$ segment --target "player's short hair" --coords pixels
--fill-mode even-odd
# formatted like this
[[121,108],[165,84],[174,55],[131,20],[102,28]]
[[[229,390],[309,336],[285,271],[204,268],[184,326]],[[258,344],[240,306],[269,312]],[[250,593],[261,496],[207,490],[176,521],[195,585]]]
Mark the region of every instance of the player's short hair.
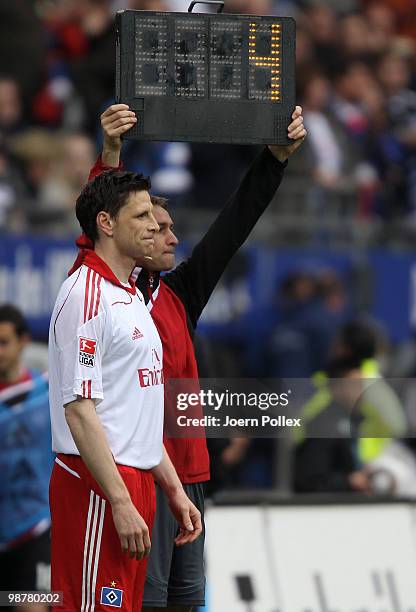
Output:
[[144,174],[121,171],[110,170],[98,176],[84,187],[76,202],[76,215],[83,231],[94,243],[98,236],[97,225],[96,221],[97,215],[100,211],[108,212],[112,218],[116,217],[120,210],[127,202],[130,193],[142,191],[149,191],[151,186],[150,178],[144,176]]
[[14,326],[16,335],[20,337],[29,333],[27,322],[21,311],[18,308],[11,304],[0,304],[0,323],[10,323]]
[[151,195],[151,201],[154,207],[155,206],[159,206],[164,209],[167,210],[169,206],[169,200],[166,198],[159,196]]

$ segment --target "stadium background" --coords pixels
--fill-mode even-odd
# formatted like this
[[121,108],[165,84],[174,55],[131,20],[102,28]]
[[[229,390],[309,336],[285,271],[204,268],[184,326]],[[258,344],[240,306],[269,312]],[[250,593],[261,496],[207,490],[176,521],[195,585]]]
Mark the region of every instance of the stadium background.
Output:
[[[199,328],[197,344],[202,376],[265,376],[308,377],[326,364],[333,339],[342,324],[363,313],[376,322],[382,341],[381,363],[386,376],[413,377],[416,370],[416,275],[414,242],[416,238],[416,5],[410,0],[324,0],[317,2],[302,0],[226,0],[227,12],[290,16],[297,18],[297,55],[298,101],[303,107],[309,137],[302,150],[290,162],[281,189],[244,250],[233,261],[206,310]],[[45,347],[49,318],[57,290],[73,260],[78,229],[73,205],[100,148],[99,114],[114,100],[114,12],[121,9],[187,10],[188,0],[16,0],[0,3],[0,302],[12,302],[21,308],[29,320],[34,342],[27,356],[31,364],[46,368]],[[123,153],[125,167],[152,175],[153,192],[169,197],[183,257],[205,230],[258,150],[254,147],[125,142]],[[271,442],[240,447],[231,458],[222,446],[214,451],[221,460],[211,492],[225,487],[271,487],[287,492],[291,485],[276,466],[276,450]],[[284,465],[284,448],[277,454]]]

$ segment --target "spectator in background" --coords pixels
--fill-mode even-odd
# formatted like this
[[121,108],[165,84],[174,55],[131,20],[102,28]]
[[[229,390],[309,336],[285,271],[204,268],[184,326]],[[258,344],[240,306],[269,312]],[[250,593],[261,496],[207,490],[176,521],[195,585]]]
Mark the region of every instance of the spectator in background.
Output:
[[[365,319],[357,319],[347,323],[340,328],[332,347],[331,358],[337,360],[346,360],[358,364],[363,380],[363,394],[359,401],[360,419],[357,430],[360,436],[357,448],[360,461],[363,465],[373,462],[385,452],[393,440],[399,439],[405,435],[407,426],[403,408],[395,392],[387,382],[382,378],[379,361],[383,350],[383,337],[378,327],[372,322]],[[324,372],[317,372],[312,378],[316,391],[302,409],[303,426],[307,427],[309,422],[325,411],[332,402],[332,390],[328,384],[328,375]],[[302,439],[302,431],[294,436],[298,441]]]
[[33,97],[36,93],[42,80],[43,73],[45,66],[47,46],[47,36],[42,22],[37,13],[37,0],[15,0],[11,2],[0,2],[0,73],[10,75],[18,83],[25,106],[25,114],[30,116]]
[[49,233],[65,236],[78,234],[79,226],[74,213],[76,200],[87,180],[86,168],[92,166],[95,156],[95,151],[91,139],[86,135],[79,133],[63,135],[59,143],[60,148],[59,153],[52,166],[51,171],[42,184],[39,193],[39,204],[38,211],[43,222],[47,227]]
[[114,64],[115,34],[113,16],[109,2],[105,0],[77,0],[77,5],[79,9],[80,24],[81,30],[86,40],[88,52],[82,57],[74,59],[70,64],[69,71],[70,77],[82,99],[85,106],[86,116],[85,127],[92,132],[95,126],[95,119],[100,113],[104,101],[110,101],[114,98],[115,78]]
[[[414,9],[414,4],[408,0],[383,0],[383,5],[390,8],[394,14],[397,21],[398,32],[402,38],[407,38],[409,41],[416,40],[416,13]],[[374,4],[374,0],[369,0],[370,7]],[[367,4],[364,0],[363,5]]]
[[373,40],[367,19],[362,13],[357,12],[344,16],[340,25],[340,49],[343,54],[345,59],[350,60],[371,60],[375,52],[373,45]]
[[[38,371],[25,369],[22,362],[22,355],[29,338],[29,334],[26,322],[20,311],[12,305],[4,304],[0,306],[0,433],[2,441],[0,453],[0,472],[2,476],[2,486],[0,492],[0,564],[2,568],[0,579],[0,591],[50,590],[50,561],[48,484],[52,462],[49,419],[48,392],[46,381]],[[46,605],[26,606],[33,612],[46,612]],[[24,605],[19,610],[27,609]]]
[[[304,27],[311,37],[317,64],[326,76],[333,75],[337,70],[341,54],[339,42],[339,23],[335,11],[324,3],[312,3],[305,8],[304,19]],[[300,23],[303,23],[301,18]]]
[[397,16],[390,6],[385,3],[376,1],[371,3],[365,7],[365,14],[370,32],[372,43],[372,47],[377,54],[387,51],[397,33]]
[[357,427],[356,422],[359,417],[357,402],[363,390],[362,379],[359,365],[355,360],[342,359],[333,361],[326,370],[331,398],[330,403],[310,421],[304,431],[304,439],[296,445],[294,459],[294,490],[300,493],[325,492],[329,493],[342,492],[354,492],[369,493],[371,489],[370,477],[357,460]]
[[351,61],[345,60],[339,66],[336,74],[333,79],[333,85],[334,93],[332,97],[330,108],[334,115],[343,126],[348,136],[358,143],[362,141],[368,129],[369,122],[363,97],[367,90],[377,88],[377,84],[366,63],[359,59]]
[[13,163],[7,148],[0,139],[0,232],[6,231],[16,233],[20,233],[28,229],[27,211],[25,205],[28,199],[28,193],[23,178],[16,165]]
[[114,95],[114,56],[115,40],[113,14],[109,0],[59,0],[53,3],[41,2],[40,7],[49,41],[47,60],[45,64],[44,78],[33,104],[34,117],[43,124],[59,128],[62,124],[93,133],[95,126],[91,117],[95,117],[99,113],[103,100],[111,100]]
[[82,189],[87,179],[87,175],[85,169],[92,165],[95,154],[92,142],[87,135],[76,133],[58,135],[58,133],[37,129],[27,131],[11,140],[11,148],[17,158],[21,160],[25,173],[30,200],[26,204],[26,213],[29,217],[33,227],[48,233],[61,236],[74,235],[78,232],[79,228],[74,212],[77,195]]
[[330,346],[337,328],[346,315],[346,303],[342,284],[334,272],[325,271],[321,274],[304,272],[291,273],[283,280],[279,293],[278,325],[273,331],[268,349],[269,376],[286,378],[309,377],[318,369],[325,367],[328,360]]
[[[24,211],[26,218],[34,229],[44,223],[45,219],[40,215],[42,190],[52,175],[55,162],[59,156],[61,149],[59,141],[56,135],[41,128],[32,128],[15,136],[9,141],[10,151],[20,168],[24,182],[24,189],[18,204]],[[8,186],[12,187],[11,178]]]
[[352,145],[339,122],[329,115],[327,111],[330,99],[330,82],[322,73],[318,72],[310,76],[304,87],[302,98],[304,107],[305,124],[310,136],[309,144],[312,173],[316,183],[324,189],[333,190],[345,190],[349,184],[347,177],[351,173],[352,169],[358,158],[357,152]]
[[416,92],[410,89],[411,83],[411,73],[409,60],[396,52],[387,52],[381,59],[378,65],[378,75],[386,96],[388,117],[391,129],[402,149],[406,173],[406,196],[409,219],[416,223]]
[[8,136],[22,129],[23,125],[23,119],[22,115],[23,111],[22,102],[19,86],[17,82],[14,78],[4,75],[0,77],[0,136]]

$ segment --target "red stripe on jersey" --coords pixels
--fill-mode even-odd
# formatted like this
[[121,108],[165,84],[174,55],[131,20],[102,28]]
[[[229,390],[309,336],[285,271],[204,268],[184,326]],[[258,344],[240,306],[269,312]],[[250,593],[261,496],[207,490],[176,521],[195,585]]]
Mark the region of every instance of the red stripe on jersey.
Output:
[[100,275],[98,278],[98,291],[95,309],[94,313],[94,317],[97,316],[100,302],[101,294],[101,284],[102,278]]
[[92,392],[91,390],[92,382],[90,379],[88,382],[88,399],[91,399]]
[[86,282],[84,300],[84,323],[86,322],[87,318],[87,313],[89,294],[90,280],[91,272],[91,268],[88,268]]
[[82,397],[85,398],[85,381],[83,381],[82,384]]
[[97,274],[95,271],[93,273],[91,286],[90,287],[90,299],[88,317],[88,321],[92,318],[95,299]]

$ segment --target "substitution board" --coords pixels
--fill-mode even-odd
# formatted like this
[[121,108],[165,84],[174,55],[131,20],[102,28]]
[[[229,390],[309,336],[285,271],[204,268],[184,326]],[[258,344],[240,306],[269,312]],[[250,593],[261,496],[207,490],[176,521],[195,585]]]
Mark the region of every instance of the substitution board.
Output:
[[117,47],[116,70],[116,101],[128,104],[138,117],[137,126],[128,132],[127,139],[250,144],[286,144],[288,127],[295,104],[295,21],[290,18],[262,16],[219,14],[170,13],[126,10],[116,14]]

